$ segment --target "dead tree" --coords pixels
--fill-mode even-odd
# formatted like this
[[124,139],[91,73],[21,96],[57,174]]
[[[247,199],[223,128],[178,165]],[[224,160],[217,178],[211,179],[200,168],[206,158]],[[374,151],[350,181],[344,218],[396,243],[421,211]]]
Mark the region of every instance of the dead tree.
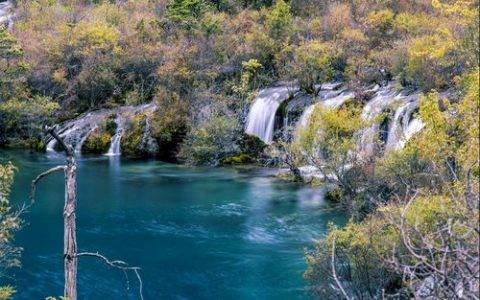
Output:
[[132,267],[122,261],[111,261],[97,252],[95,253],[86,252],[80,253],[77,252],[76,230],[76,197],[77,193],[75,152],[72,146],[65,143],[61,137],[55,131],[55,127],[45,129],[58,143],[62,148],[66,155],[66,165],[62,165],[54,167],[38,175],[31,183],[31,200],[34,202],[36,186],[40,180],[48,175],[58,171],[64,171],[65,177],[65,203],[63,212],[64,222],[64,252],[63,256],[64,264],[64,297],[69,300],[77,300],[77,260],[79,256],[93,256],[101,259],[110,266],[121,270],[125,272],[129,270],[134,271],[139,282],[139,289],[140,299],[143,300],[142,287],[142,281],[139,273],[140,267]]

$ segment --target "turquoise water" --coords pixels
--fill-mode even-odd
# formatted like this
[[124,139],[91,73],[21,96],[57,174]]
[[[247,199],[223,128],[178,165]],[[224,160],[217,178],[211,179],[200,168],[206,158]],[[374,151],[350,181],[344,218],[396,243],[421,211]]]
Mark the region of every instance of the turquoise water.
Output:
[[[303,255],[304,249],[325,232],[328,222],[342,223],[344,217],[328,209],[323,200],[322,190],[285,183],[274,178],[274,170],[254,169],[193,168],[152,161],[131,161],[105,157],[78,158],[78,197],[77,222],[79,251],[98,251],[113,259],[120,259],[142,268],[145,299],[309,299],[305,282],[302,276],[306,266]],[[24,216],[26,224],[17,235],[17,244],[23,247],[22,268],[12,271],[11,278],[1,280],[14,285],[18,291],[16,299],[42,299],[50,295],[61,295],[63,291],[63,265],[62,261],[63,241],[63,174],[55,174],[41,183],[37,191],[37,201]],[[121,271],[109,268],[94,258],[80,258],[78,278],[79,299],[138,299],[137,283],[133,274],[128,275],[129,285]],[[19,204],[27,200],[30,182],[40,172],[63,162],[63,156],[31,154],[24,152],[0,152],[1,161],[10,160],[19,168],[12,195],[13,203]]]

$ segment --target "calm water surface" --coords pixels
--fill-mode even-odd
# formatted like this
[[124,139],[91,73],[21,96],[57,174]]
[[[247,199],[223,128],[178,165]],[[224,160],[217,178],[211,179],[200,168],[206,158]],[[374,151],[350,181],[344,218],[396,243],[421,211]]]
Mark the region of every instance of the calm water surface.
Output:
[[[193,168],[152,161],[133,161],[104,157],[78,159],[78,197],[77,222],[79,251],[99,251],[113,259],[120,259],[142,268],[145,299],[309,299],[303,275],[306,266],[303,256],[305,247],[311,246],[314,239],[324,235],[328,222],[344,223],[344,217],[327,208],[321,190],[288,184],[272,177],[274,170],[250,169]],[[37,201],[24,216],[26,224],[17,237],[17,244],[24,248],[22,259],[23,267],[14,271],[9,282],[17,287],[17,299],[42,299],[50,295],[61,295],[63,291],[63,265],[62,261],[63,241],[63,174],[55,174],[41,183],[37,191]],[[83,257],[79,261],[79,299],[137,299],[137,283],[134,275],[130,273],[128,284],[122,272],[107,267],[96,259]],[[12,196],[13,203],[19,204],[27,200],[30,182],[37,174],[64,161],[62,156],[50,154],[41,155],[24,152],[0,152],[0,160],[11,160],[18,168]]]

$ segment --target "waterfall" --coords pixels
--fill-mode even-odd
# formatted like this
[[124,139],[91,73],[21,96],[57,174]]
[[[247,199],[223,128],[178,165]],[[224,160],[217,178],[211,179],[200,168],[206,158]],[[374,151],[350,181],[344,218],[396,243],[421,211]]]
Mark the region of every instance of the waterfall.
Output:
[[380,128],[380,124],[375,120],[377,118],[391,105],[395,102],[400,100],[404,96],[396,93],[391,84],[387,85],[387,86],[379,88],[376,94],[364,107],[362,113],[362,118],[368,123],[374,123],[366,128],[362,130],[360,138],[360,147],[359,151],[366,156],[373,154],[375,145],[375,137],[378,132]]
[[121,115],[119,114],[118,114],[115,121],[117,126],[116,131],[113,137],[112,137],[110,146],[108,152],[104,155],[111,156],[116,156],[121,155],[120,147],[121,139],[123,135],[124,131],[124,121]]
[[415,119],[411,120],[412,115],[414,111],[418,108],[419,104],[419,99],[418,95],[414,95],[405,99],[405,103],[402,104],[396,109],[393,120],[391,121],[385,151],[391,151],[398,150],[404,147],[405,143],[416,133],[422,129],[424,125],[419,119]]
[[[103,111],[97,111],[88,113],[74,120],[61,125],[57,131],[58,135],[63,138],[66,143],[72,145],[76,152],[80,154],[83,144],[88,137],[91,132],[99,126],[99,123],[106,119]],[[55,151],[56,140],[50,139],[47,143],[47,151]]]
[[13,16],[11,11],[12,9],[12,4],[10,1],[6,1],[4,2],[0,2],[0,26],[4,24],[10,29],[13,25]]
[[293,88],[289,86],[280,86],[261,90],[257,97],[256,97],[250,110],[247,119],[245,131],[248,134],[257,136],[263,141],[268,144],[272,143],[273,136],[275,117],[276,112],[282,102],[288,99],[298,88]]
[[[64,139],[66,143],[72,145],[77,153],[80,153],[84,143],[92,131],[93,131],[104,126],[108,117],[114,114],[116,115],[117,130],[115,134],[112,138],[110,148],[107,155],[120,155],[120,142],[126,120],[133,118],[136,114],[141,113],[151,112],[157,109],[156,104],[143,104],[145,105],[133,106],[126,106],[114,109],[103,109],[83,114],[77,118],[58,125],[56,130],[58,135]],[[56,141],[50,137],[47,141],[47,151],[51,152],[55,151]]]
[[425,124],[421,119],[415,118],[408,125],[405,129],[403,138],[400,140],[399,145],[400,143],[400,148],[403,148],[408,140],[414,135],[419,132],[424,128]]

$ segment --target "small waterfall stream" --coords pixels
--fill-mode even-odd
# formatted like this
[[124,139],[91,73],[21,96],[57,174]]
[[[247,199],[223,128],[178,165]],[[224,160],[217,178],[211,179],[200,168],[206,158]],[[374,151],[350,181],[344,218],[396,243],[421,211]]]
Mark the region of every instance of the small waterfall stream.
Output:
[[263,141],[268,144],[272,142],[274,130],[275,116],[277,110],[283,101],[287,100],[292,94],[298,90],[298,88],[293,88],[290,86],[281,86],[261,90],[255,99],[248,114],[245,131],[248,134],[257,136]]
[[374,153],[375,147],[375,138],[381,128],[377,118],[390,106],[395,102],[400,100],[403,97],[394,90],[391,84],[388,85],[379,88],[375,96],[365,104],[362,114],[362,118],[368,123],[373,123],[373,124],[361,131],[359,150],[363,156],[369,156]]
[[121,155],[120,146],[121,139],[123,135],[124,131],[124,125],[125,121],[124,120],[120,114],[118,114],[115,120],[117,126],[116,131],[111,140],[111,143],[108,152],[104,155],[111,156],[116,156]]

